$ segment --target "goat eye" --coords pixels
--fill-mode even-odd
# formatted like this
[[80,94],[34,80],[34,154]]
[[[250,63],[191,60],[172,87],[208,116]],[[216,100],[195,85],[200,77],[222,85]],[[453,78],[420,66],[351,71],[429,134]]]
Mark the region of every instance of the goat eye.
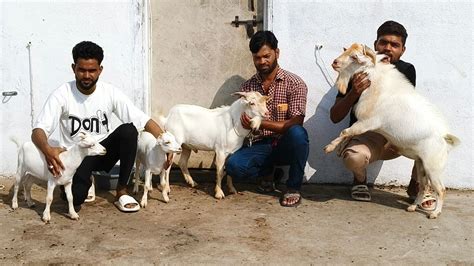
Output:
[[255,103],[253,102],[248,103],[251,105],[255,105]]

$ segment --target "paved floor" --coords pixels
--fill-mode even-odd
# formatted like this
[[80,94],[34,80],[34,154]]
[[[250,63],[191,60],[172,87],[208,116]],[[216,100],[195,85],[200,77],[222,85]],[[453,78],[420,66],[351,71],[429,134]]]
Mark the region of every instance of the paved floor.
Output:
[[22,263],[47,264],[65,263],[70,264],[228,264],[353,264],[357,265],[376,264],[474,264],[474,208],[472,191],[449,191],[443,213],[438,219],[429,220],[423,212],[408,213],[404,210],[407,205],[405,190],[400,188],[373,188],[372,202],[353,202],[348,195],[349,187],[325,185],[304,185],[303,190],[304,202],[297,208],[283,208],[278,205],[278,195],[257,195],[254,184],[236,184],[242,195],[229,195],[223,200],[213,199],[213,184],[204,182],[194,189],[174,180],[171,187],[171,201],[167,204],[161,201],[161,192],[155,188],[149,198],[148,206],[136,213],[121,213],[113,205],[113,192],[99,191],[95,202],[82,205],[79,222],[68,219],[66,204],[60,200],[56,190],[51,223],[45,225],[40,219],[44,206],[45,186],[33,186],[33,197],[37,204],[36,209],[30,209],[21,201],[19,210],[11,211],[12,179],[0,178],[0,184],[5,186],[0,192],[0,264],[18,264]]

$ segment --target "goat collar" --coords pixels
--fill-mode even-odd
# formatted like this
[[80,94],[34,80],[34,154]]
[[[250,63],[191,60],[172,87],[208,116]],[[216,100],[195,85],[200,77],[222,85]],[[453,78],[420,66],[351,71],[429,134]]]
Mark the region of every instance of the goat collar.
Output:
[[[254,130],[249,130],[249,133],[246,135],[241,135],[238,131],[236,127],[236,125],[234,120],[232,117],[232,123],[233,129],[235,133],[238,137],[248,137],[249,139],[249,146],[251,146],[254,138],[253,131]],[[240,122],[239,120],[238,122]]]

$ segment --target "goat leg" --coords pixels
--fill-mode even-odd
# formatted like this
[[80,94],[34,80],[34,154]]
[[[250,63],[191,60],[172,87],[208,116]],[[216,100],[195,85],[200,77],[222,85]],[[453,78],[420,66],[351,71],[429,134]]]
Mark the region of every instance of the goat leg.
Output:
[[[74,220],[78,220],[79,219],[79,215],[77,213],[74,208],[73,201],[72,186],[72,182],[70,182],[66,184],[65,183],[64,187],[68,203],[69,213],[70,218]],[[48,186],[48,194],[49,192],[49,184]],[[54,190],[54,186],[53,189],[51,190]],[[51,199],[52,201],[52,196]]]

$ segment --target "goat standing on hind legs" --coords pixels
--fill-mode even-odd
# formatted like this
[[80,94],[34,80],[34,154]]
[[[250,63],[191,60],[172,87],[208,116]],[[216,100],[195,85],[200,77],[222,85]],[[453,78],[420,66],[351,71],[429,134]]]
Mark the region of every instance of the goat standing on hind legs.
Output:
[[345,50],[343,54],[334,60],[333,68],[340,73],[335,84],[342,95],[346,93],[347,85],[352,75],[358,72],[366,72],[371,83],[368,89],[364,90],[354,108],[354,112],[358,120],[350,127],[343,130],[339,137],[335,139],[324,148],[326,153],[332,152],[340,144],[348,138],[370,131],[383,135],[393,146],[397,147],[397,152],[404,156],[415,160],[416,169],[420,186],[415,202],[406,209],[413,212],[418,204],[422,203],[425,190],[429,183],[439,198],[435,209],[429,213],[429,218],[436,218],[441,212],[445,196],[445,188],[442,182],[442,174],[446,165],[448,153],[453,147],[459,144],[458,138],[451,134],[443,117],[436,107],[415,91],[412,84],[392,65],[381,62],[385,56],[377,56],[369,47],[359,44],[353,44],[349,49]]

